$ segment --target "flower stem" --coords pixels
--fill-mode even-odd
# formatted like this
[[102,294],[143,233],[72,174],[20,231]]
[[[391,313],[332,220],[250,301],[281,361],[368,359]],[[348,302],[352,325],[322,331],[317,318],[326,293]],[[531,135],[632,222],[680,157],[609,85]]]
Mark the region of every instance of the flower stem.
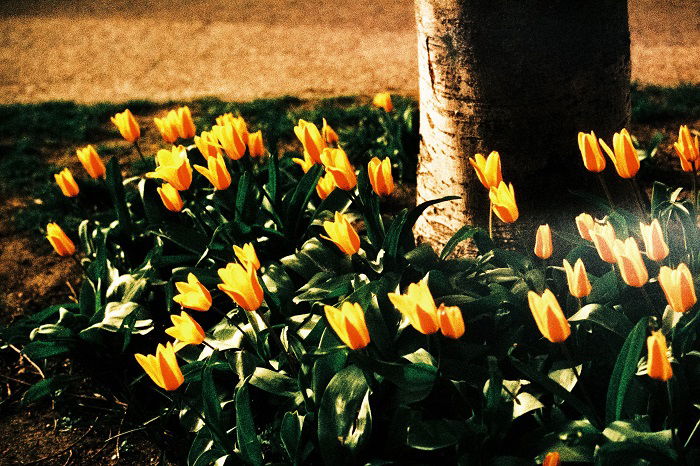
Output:
[[610,192],[601,173],[597,173],[597,177],[607,198],[611,208],[615,209],[615,206]]
[[145,162],[145,158],[142,152],[138,143],[138,140],[135,140],[133,144],[137,152],[141,159],[141,160]]
[[634,191],[636,201],[640,210],[642,217],[649,217],[650,219],[650,214],[646,212],[646,211],[639,186],[635,178],[631,178],[630,181],[632,185],[633,193]]
[[489,217],[488,230],[490,239],[493,240],[493,203],[490,199],[489,204]]

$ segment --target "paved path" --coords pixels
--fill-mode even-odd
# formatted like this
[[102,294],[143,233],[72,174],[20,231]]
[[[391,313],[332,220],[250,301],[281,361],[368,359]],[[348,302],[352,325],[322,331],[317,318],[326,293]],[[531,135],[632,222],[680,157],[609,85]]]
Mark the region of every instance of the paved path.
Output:
[[[304,97],[372,93],[383,90],[407,94],[417,93],[416,49],[412,0],[171,0],[164,2],[141,0],[136,7],[130,0],[5,0],[0,3],[0,102],[28,102],[65,98],[84,102],[146,98],[155,100],[182,99],[211,95],[234,101],[289,94]],[[700,0],[629,0],[632,32],[633,78],[646,83],[675,84],[681,81],[700,82]]]

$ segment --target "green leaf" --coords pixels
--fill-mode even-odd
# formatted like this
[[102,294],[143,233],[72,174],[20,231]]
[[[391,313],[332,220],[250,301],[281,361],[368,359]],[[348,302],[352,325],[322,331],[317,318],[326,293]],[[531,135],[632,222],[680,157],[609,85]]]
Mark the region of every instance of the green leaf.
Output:
[[367,233],[370,243],[379,248],[384,240],[384,227],[381,216],[379,198],[373,191],[368,176],[368,172],[364,168],[358,177],[358,190],[362,205],[362,213],[365,223]]
[[596,324],[624,338],[629,332],[633,326],[632,322],[620,311],[604,305],[598,304],[589,304],[584,306],[577,312],[569,318],[569,322],[577,322],[588,321]]
[[221,415],[221,406],[218,393],[215,386],[212,374],[213,368],[211,364],[207,364],[202,371],[202,391],[203,413],[206,425],[216,443],[225,451],[231,451],[231,446],[225,429],[222,424]]
[[299,290],[299,294],[292,300],[296,304],[307,301],[319,301],[332,298],[336,298],[347,294],[352,291],[352,280],[356,277],[354,273],[337,276],[329,272],[318,272]]
[[250,180],[250,174],[247,170],[239,179],[237,188],[235,205],[236,211],[236,219],[246,224],[251,224],[253,223],[259,207],[257,204],[257,197],[255,191],[255,187]]
[[268,171],[268,180],[266,184],[268,194],[272,200],[272,208],[276,210],[279,204],[278,192],[279,176],[279,161],[276,154],[270,154],[267,167]]
[[640,464],[634,460],[641,459],[648,460],[643,464],[674,464],[679,457],[672,445],[672,434],[670,429],[656,432],[642,432],[638,430],[630,423],[617,420],[609,425],[602,433],[609,441],[601,446],[595,453],[596,465]]
[[68,343],[57,342],[53,341],[33,341],[25,345],[22,351],[25,354],[31,359],[36,361],[67,353],[70,351],[70,347]]
[[399,388],[399,397],[402,402],[407,403],[411,403],[420,401],[426,398],[432,390],[437,378],[437,368],[430,364],[422,363],[401,364],[376,360],[367,360],[366,362],[372,370],[385,377],[393,383]]
[[69,385],[77,377],[73,377],[63,374],[58,374],[58,375],[44,379],[43,379],[29,387],[22,397],[21,404],[25,406],[31,404],[49,397],[53,397],[57,395]]
[[460,439],[466,430],[465,426],[463,421],[443,419],[430,420],[415,422],[409,425],[406,441],[406,445],[419,450],[430,451],[448,447],[457,444]]
[[[305,451],[299,449],[302,445],[302,433],[306,416],[302,415],[296,412],[286,412],[282,420],[280,431],[280,438],[283,447],[288,456],[289,460],[295,465],[300,464],[304,461],[306,457]],[[306,448],[306,452],[310,452],[310,448]]]
[[160,223],[162,221],[163,207],[158,194],[157,193],[157,183],[154,179],[144,178],[138,182],[138,189],[141,201],[143,206],[146,219],[151,225]]
[[131,227],[131,217],[127,206],[126,199],[121,171],[118,161],[116,157],[112,157],[108,163],[106,169],[106,182],[109,194],[117,214],[117,218],[122,231],[130,231]]
[[237,443],[242,456],[245,461],[256,466],[263,464],[263,460],[260,442],[257,436],[250,401],[248,390],[248,381],[244,380],[237,388],[235,394],[236,428]]
[[398,255],[399,243],[404,226],[406,223],[408,215],[407,209],[404,209],[395,217],[390,226],[385,237],[382,248],[386,251],[386,258],[389,260],[395,260]]
[[257,367],[254,372],[250,377],[248,381],[249,384],[269,393],[281,396],[290,396],[294,397],[298,392],[299,388],[296,380],[286,375],[261,367]]
[[289,192],[284,200],[285,206],[285,224],[287,228],[288,234],[296,235],[299,223],[301,220],[311,197],[315,191],[316,185],[322,173],[322,167],[316,164],[302,177],[290,195]]
[[455,232],[445,245],[442,250],[440,254],[440,259],[446,259],[449,255],[455,248],[458,244],[467,239],[472,238],[475,234],[479,232],[484,232],[481,228],[469,225],[465,225]]

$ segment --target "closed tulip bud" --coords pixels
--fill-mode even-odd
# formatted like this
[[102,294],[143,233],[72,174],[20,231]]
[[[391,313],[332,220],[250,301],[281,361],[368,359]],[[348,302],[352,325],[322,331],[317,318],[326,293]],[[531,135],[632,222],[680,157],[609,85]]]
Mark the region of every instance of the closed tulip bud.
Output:
[[606,162],[595,134],[592,130],[590,134],[579,132],[578,135],[578,141],[579,147],[583,160],[585,168],[590,171],[596,173],[602,172],[606,166]]
[[645,248],[647,255],[650,259],[658,262],[661,261],[667,257],[669,253],[669,248],[664,239],[660,224],[658,219],[654,219],[650,226],[640,222],[641,235],[644,242]]
[[72,174],[68,168],[64,168],[62,171],[54,175],[55,180],[58,185],[64,196],[69,197],[76,197],[79,193],[79,187],[74,179]]
[[325,118],[323,118],[323,124],[321,132],[324,141],[328,144],[337,144],[339,140],[337,133],[334,131],[332,127],[328,125]]
[[179,294],[173,297],[174,301],[184,308],[203,312],[210,310],[212,303],[212,298],[210,292],[202,285],[194,274],[188,273],[187,282],[176,282],[175,285]]
[[251,157],[262,157],[265,153],[265,149],[261,130],[258,130],[257,132],[249,134],[249,141],[248,143],[249,153]]
[[385,110],[385,112],[391,112],[393,109],[393,104],[391,98],[390,92],[383,92],[375,95],[373,99],[373,106],[381,108]]
[[218,270],[218,274],[223,283],[219,284],[218,288],[225,293],[242,308],[247,311],[254,311],[258,309],[262,303],[264,295],[254,267],[245,267],[236,263],[229,263],[226,267]]
[[197,148],[200,152],[205,158],[211,157],[215,157],[221,154],[221,146],[219,145],[217,137],[211,132],[203,131],[200,136],[194,136],[194,142]]
[[630,286],[637,287],[641,287],[648,282],[648,273],[636,241],[630,237],[624,241],[616,240],[613,249],[620,272],[624,282]]
[[687,125],[682,125],[679,130],[678,141],[674,143],[674,148],[680,160],[682,169],[687,172],[694,171],[697,166],[697,161],[700,156],[700,147],[698,141],[698,136],[696,135],[694,139],[692,138]]
[[668,303],[675,312],[685,312],[694,306],[697,301],[693,278],[686,264],[681,262],[675,270],[665,266],[661,267],[658,280],[665,295]]
[[541,259],[547,259],[551,256],[553,252],[553,248],[551,230],[548,224],[544,224],[539,226],[536,233],[536,237],[534,251],[535,255]]
[[516,221],[519,217],[519,213],[515,198],[514,190],[512,184],[512,183],[507,186],[502,180],[497,189],[493,187],[490,190],[489,197],[492,204],[493,212],[497,215],[499,219],[505,223],[511,223]]
[[595,228],[596,224],[592,216],[586,213],[582,213],[575,218],[576,225],[580,235],[584,240],[592,241],[591,231]]
[[135,354],[136,360],[156,385],[168,391],[176,390],[185,380],[176,359],[175,350],[172,343],[168,342],[165,346],[158,344],[155,355],[149,355]]
[[427,284],[427,280],[421,280],[418,284],[414,283],[410,284],[405,294],[389,293],[388,297],[392,303],[402,315],[406,317],[411,325],[419,332],[425,334],[432,334],[437,332],[440,328],[440,323],[436,306]]
[[570,326],[554,294],[547,288],[541,296],[533,291],[529,291],[528,296],[529,306],[539,330],[546,339],[553,343],[560,343],[565,341],[570,335]]
[[321,163],[321,154],[327,146],[325,141],[315,124],[300,119],[297,126],[294,127],[294,131],[297,137],[304,147],[305,158],[306,160],[306,155],[315,163]]
[[331,173],[335,181],[336,186],[347,191],[354,189],[357,184],[357,180],[353,166],[349,162],[347,155],[342,149],[325,148],[321,155],[321,159],[327,171]]
[[544,462],[543,460],[542,466],[559,466],[561,463],[560,458],[560,454],[557,452],[549,452],[545,457]]
[[369,331],[366,325],[364,313],[360,305],[356,303],[351,303],[345,300],[340,309],[327,305],[324,306],[325,315],[331,327],[342,341],[351,349],[356,350],[366,347],[370,341]]
[[84,168],[93,179],[96,179],[105,176],[106,168],[92,144],[77,150],[77,156]]
[[611,224],[607,223],[603,225],[596,223],[590,231],[591,238],[600,258],[605,262],[613,264],[617,262],[613,249],[616,238],[615,230]]
[[65,233],[57,223],[49,223],[46,228],[47,234],[47,238],[57,254],[60,256],[70,256],[74,254],[77,249],[72,241]]
[[154,122],[159,131],[161,135],[163,140],[167,143],[172,144],[176,142],[179,137],[179,133],[176,124],[176,119],[177,117],[174,111],[171,111],[163,118],[154,117]]
[[293,158],[292,161],[297,164],[301,167],[304,173],[307,173],[309,170],[315,163],[310,157],[308,153],[306,152],[304,153],[304,157],[303,159],[299,158]]
[[582,298],[587,296],[591,293],[592,287],[588,278],[583,261],[579,258],[575,263],[573,268],[566,259],[562,262],[565,270],[569,291],[571,295],[577,298]]
[[324,221],[323,226],[329,237],[321,235],[322,238],[332,241],[343,252],[348,255],[353,255],[360,249],[360,241],[359,236],[345,215],[339,212],[335,212],[334,222]]
[[648,376],[654,379],[662,381],[666,381],[673,377],[673,372],[668,356],[668,350],[665,336],[659,331],[653,331],[651,335],[647,339],[647,348],[648,352],[647,363],[647,372]]
[[391,162],[388,157],[381,161],[376,157],[373,157],[368,164],[368,176],[372,187],[375,193],[380,196],[388,196],[394,191],[394,183],[391,168]]
[[197,165],[193,166],[198,172],[206,177],[216,190],[225,190],[231,185],[231,176],[224,159],[222,155],[218,155],[215,157],[207,157],[207,168]]
[[439,324],[441,333],[445,336],[452,339],[459,339],[465,332],[465,326],[461,310],[456,306],[446,306],[442,303],[437,310]]
[[156,159],[157,166],[154,172],[147,173],[146,176],[150,178],[160,178],[172,185],[177,191],[187,190],[190,186],[192,179],[192,168],[188,159],[186,151],[183,146],[173,146],[171,150],[162,149],[157,152]]
[[322,177],[318,181],[316,187],[316,191],[319,197],[324,201],[336,187],[335,181],[331,173],[327,173]]
[[239,132],[233,122],[226,120],[223,125],[216,125],[212,127],[212,133],[216,136],[218,143],[223,149],[228,157],[234,160],[239,160],[244,156],[246,148],[246,143],[243,137],[243,133]]
[[637,173],[640,167],[640,163],[630,135],[626,129],[622,129],[619,133],[615,133],[613,137],[613,150],[601,139],[599,140],[601,145],[613,162],[619,176],[629,179],[634,177]]
[[492,151],[486,159],[482,154],[476,154],[475,157],[468,159],[474,169],[479,180],[484,187],[488,190],[492,188],[498,188],[502,181],[502,177],[500,156],[498,152]]
[[140,138],[140,128],[135,118],[128,108],[122,112],[115,114],[111,119],[112,123],[116,126],[123,138],[130,143],[133,143]]
[[234,117],[232,113],[226,113],[216,118],[216,124],[222,126],[228,125],[232,125],[236,131],[241,137],[242,141],[247,145],[249,136],[246,122],[242,116]]
[[171,319],[173,326],[165,330],[164,332],[177,340],[174,346],[176,351],[189,344],[198,345],[204,341],[205,337],[204,329],[188,314],[183,311],[180,316],[172,315]]
[[165,207],[169,210],[173,212],[180,212],[184,205],[183,201],[179,193],[172,185],[168,183],[164,183],[162,186],[157,188],[157,191]]
[[187,105],[179,108],[175,111],[176,117],[174,121],[180,138],[186,139],[194,137],[196,133],[196,128],[193,121],[190,110]]
[[234,245],[233,248],[236,257],[243,266],[247,268],[253,268],[256,270],[260,269],[261,265],[256,253],[256,252],[252,243],[245,243],[242,248],[238,246]]

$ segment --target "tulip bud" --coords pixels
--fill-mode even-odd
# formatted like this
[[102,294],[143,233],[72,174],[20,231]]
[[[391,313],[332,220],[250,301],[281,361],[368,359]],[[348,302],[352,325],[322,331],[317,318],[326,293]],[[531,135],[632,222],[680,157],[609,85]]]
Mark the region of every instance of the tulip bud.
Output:
[[319,197],[324,201],[332,191],[336,188],[335,181],[331,173],[327,173],[322,177],[318,181],[316,187],[316,191]]
[[339,212],[335,212],[334,222],[324,221],[323,226],[329,237],[321,235],[322,238],[329,240],[335,243],[338,248],[347,255],[353,255],[360,249],[360,241],[359,236],[356,231],[352,226],[345,215]]
[[553,343],[560,343],[566,340],[570,334],[570,326],[554,294],[548,288],[541,296],[533,291],[528,291],[528,298],[529,306],[539,330],[546,339]]
[[695,289],[692,275],[686,264],[682,263],[674,270],[666,266],[661,267],[658,279],[660,285],[666,297],[668,303],[675,312],[685,312],[694,306],[697,301]]
[[157,191],[165,207],[169,210],[173,212],[179,212],[183,209],[184,204],[181,197],[179,193],[172,185],[168,183],[164,183],[162,186],[157,188]]
[[205,333],[201,326],[188,314],[183,311],[180,316],[175,315],[171,315],[171,319],[173,326],[165,330],[165,333],[171,336],[177,340],[175,344],[175,351],[177,351],[188,344],[197,345],[201,344],[205,338]]
[[578,133],[578,141],[580,152],[581,152],[585,168],[590,171],[596,173],[602,172],[606,166],[605,158],[602,154],[600,146],[596,137],[595,133],[593,131],[589,134],[581,132]]
[[242,308],[247,311],[254,311],[258,309],[262,303],[264,295],[254,267],[250,267],[246,268],[240,264],[230,263],[226,267],[218,270],[218,274],[223,283],[219,284],[218,288],[229,296]]
[[656,380],[665,381],[669,380],[673,375],[672,367],[668,358],[668,350],[665,336],[659,331],[652,331],[652,333],[647,339],[647,348],[648,352],[647,363],[647,372],[648,376]]
[[465,332],[465,326],[461,310],[456,306],[446,306],[442,303],[437,310],[439,324],[441,333],[445,336],[452,339],[459,339]]
[[193,121],[190,110],[187,105],[179,108],[174,112],[176,116],[174,119],[175,125],[180,138],[187,139],[194,137],[196,133],[196,128]]
[[391,162],[388,157],[381,161],[375,156],[368,164],[368,176],[372,187],[375,193],[380,196],[388,196],[394,191],[394,184],[391,169]]
[[693,140],[687,125],[682,125],[679,130],[678,141],[674,143],[674,148],[680,160],[682,169],[687,172],[695,171],[697,165],[697,161],[700,156],[700,148],[697,134]]
[[623,241],[616,239],[613,247],[613,251],[624,282],[630,286],[637,287],[641,287],[648,282],[648,273],[637,244],[638,243],[631,237]]
[[565,271],[569,290],[571,295],[577,298],[582,298],[588,296],[592,289],[592,287],[588,278],[583,262],[580,257],[575,263],[573,268],[565,258],[563,264]]
[[658,262],[661,261],[667,257],[669,253],[669,248],[664,239],[660,224],[658,219],[654,219],[650,226],[640,222],[641,235],[644,242],[647,255],[650,259]]
[[476,154],[474,158],[470,158],[469,161],[474,169],[481,184],[488,190],[498,187],[502,181],[501,164],[499,152],[492,151],[486,159],[482,154]]
[[176,125],[176,115],[174,111],[170,111],[164,118],[154,118],[154,122],[160,133],[163,139],[166,143],[171,144],[175,143],[179,137],[178,129]]
[[596,224],[592,216],[586,213],[582,213],[575,218],[576,224],[578,230],[580,235],[583,239],[591,241],[592,239],[591,235],[591,231],[595,228]]
[[305,156],[303,157],[311,159],[315,163],[321,163],[321,152],[327,147],[324,139],[315,124],[300,119],[297,126],[294,127],[295,134],[302,144],[304,148]]
[[74,254],[77,249],[72,241],[65,233],[57,223],[49,223],[46,228],[47,234],[47,238],[57,254],[60,256],[70,256]]
[[640,163],[630,135],[626,129],[622,129],[619,133],[615,133],[613,139],[613,150],[601,139],[599,140],[601,145],[614,163],[617,173],[623,178],[633,178],[637,173],[640,167]]
[[96,179],[105,176],[106,169],[103,163],[95,149],[91,144],[85,147],[77,150],[77,156],[84,168],[93,179]]
[[115,114],[111,119],[112,123],[116,126],[123,138],[130,143],[133,143],[140,138],[140,128],[135,118],[128,108],[122,112]]
[[325,315],[331,327],[342,341],[351,349],[355,350],[363,348],[369,344],[370,340],[369,332],[366,325],[364,313],[360,305],[356,303],[351,303],[345,300],[340,309],[327,305],[324,306]]
[[310,157],[308,153],[306,152],[304,153],[304,157],[303,159],[297,158],[293,158],[292,160],[293,162],[298,164],[302,169],[304,173],[307,173],[308,171],[315,163]]
[[613,247],[616,239],[616,235],[613,226],[609,223],[602,225],[596,223],[593,228],[589,232],[592,240],[601,260],[613,264],[617,262],[617,260],[613,251]]
[[168,391],[176,390],[184,381],[183,375],[179,367],[175,354],[175,350],[172,343],[168,342],[165,346],[158,344],[155,356],[151,355],[135,354],[135,358],[153,382],[160,387]]
[[231,185],[231,176],[224,159],[222,155],[218,155],[215,157],[207,157],[207,168],[197,165],[193,166],[196,170],[207,178],[216,190],[225,190]]
[[175,285],[179,293],[179,294],[173,297],[173,300],[184,308],[205,312],[209,310],[212,304],[212,300],[210,292],[202,285],[194,274],[188,273],[187,282],[176,282]]
[[505,223],[511,223],[517,221],[519,214],[516,202],[512,183],[507,186],[502,180],[497,188],[493,187],[490,190],[489,197],[492,204],[493,212]]
[[333,128],[328,125],[325,118],[323,118],[323,124],[321,132],[324,141],[328,144],[337,144],[339,140],[337,133],[333,129]]
[[257,132],[249,134],[249,139],[248,143],[249,153],[251,157],[262,157],[265,153],[265,149],[261,130],[258,130]]
[[156,156],[156,160],[157,166],[155,171],[147,173],[145,177],[163,179],[179,191],[185,190],[189,188],[192,180],[192,169],[189,162],[185,148],[182,146],[173,146],[170,151],[163,149],[159,150]]
[[244,139],[244,134],[237,129],[233,122],[229,120],[225,120],[223,125],[216,125],[212,127],[212,132],[216,137],[220,146],[222,147],[228,157],[234,160],[239,160],[244,156],[246,148],[246,143]]
[[245,243],[242,248],[235,245],[233,247],[234,252],[237,258],[244,267],[249,268],[253,268],[256,270],[260,269],[261,265],[256,253],[256,252],[252,243]]
[[383,92],[375,95],[373,99],[373,106],[381,108],[385,110],[385,112],[391,112],[393,109],[393,104],[391,98],[390,92]]
[[221,154],[221,146],[219,145],[217,137],[211,132],[203,131],[200,136],[194,136],[194,142],[197,148],[200,152],[205,158],[214,157]]
[[411,325],[419,332],[427,335],[437,332],[440,327],[437,309],[427,284],[427,280],[421,280],[418,284],[414,283],[410,284],[405,294],[389,293],[388,297],[392,303],[402,315],[406,317]]
[[62,171],[54,175],[55,180],[58,185],[64,196],[69,197],[74,197],[78,195],[79,191],[79,187],[74,179],[72,174],[68,168],[64,168]]
[[561,462],[560,459],[560,454],[557,452],[549,452],[546,456],[542,464],[542,466],[559,466]]
[[357,180],[354,169],[349,161],[346,153],[341,149],[337,149],[325,148],[321,155],[321,159],[327,171],[332,174],[338,188],[348,191],[354,189],[357,183]]
[[548,224],[544,224],[539,226],[536,234],[536,238],[534,250],[535,255],[541,259],[547,259],[552,256],[553,250],[551,230]]

